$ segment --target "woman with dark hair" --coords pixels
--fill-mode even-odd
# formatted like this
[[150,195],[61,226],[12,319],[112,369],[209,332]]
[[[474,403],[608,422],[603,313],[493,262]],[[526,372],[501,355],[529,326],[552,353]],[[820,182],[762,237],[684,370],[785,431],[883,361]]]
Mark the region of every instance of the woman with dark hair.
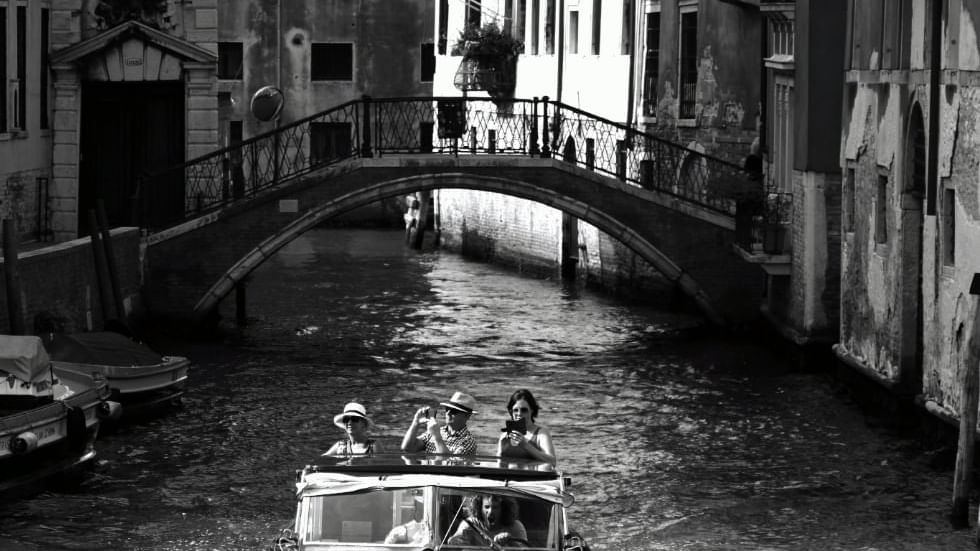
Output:
[[533,394],[528,389],[519,389],[512,394],[507,405],[508,416],[513,421],[524,424],[524,431],[516,430],[510,430],[502,433],[498,442],[498,456],[503,457],[528,458],[552,464],[556,464],[557,459],[550,431],[545,427],[536,424],[536,419],[539,412],[539,406]]
[[450,545],[464,545],[479,546],[490,545],[494,550],[503,547],[528,547],[526,529],[518,518],[518,503],[513,497],[487,494],[477,494],[468,498],[464,508],[465,518],[461,521],[455,534],[446,541]]

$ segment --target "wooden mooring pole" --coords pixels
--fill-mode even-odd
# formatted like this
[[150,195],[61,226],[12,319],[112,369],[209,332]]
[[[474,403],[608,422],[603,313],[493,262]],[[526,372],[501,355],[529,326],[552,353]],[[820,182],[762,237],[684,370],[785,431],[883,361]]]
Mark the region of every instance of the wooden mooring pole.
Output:
[[105,256],[109,282],[112,294],[117,319],[125,325],[127,317],[118,275],[113,244],[109,225],[105,211],[104,202],[102,199],[98,199],[96,213],[97,221],[100,231]]
[[[974,462],[975,442],[978,412],[978,397],[980,393],[978,386],[978,367],[975,356],[972,352],[967,355],[966,365],[961,366],[961,388],[959,416],[960,417],[958,447],[955,465],[954,480],[954,493],[950,521],[954,527],[965,528],[969,526],[969,496]],[[974,320],[969,340],[968,351],[976,350],[980,343],[980,304],[975,304]],[[980,274],[975,274],[970,289],[970,295],[980,295]]]
[[113,313],[112,294],[108,278],[106,257],[97,221],[95,209],[88,209],[88,221],[96,280],[103,319],[103,328],[108,320],[114,319]]
[[9,219],[2,220],[4,272],[10,335],[25,335],[24,307],[21,298],[21,289],[18,262],[18,244],[17,231],[13,220]]

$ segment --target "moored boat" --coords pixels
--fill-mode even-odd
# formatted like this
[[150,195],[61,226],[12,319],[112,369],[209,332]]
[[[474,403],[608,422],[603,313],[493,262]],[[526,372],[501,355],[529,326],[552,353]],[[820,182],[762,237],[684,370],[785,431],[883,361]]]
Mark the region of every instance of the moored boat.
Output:
[[566,509],[575,501],[568,489],[570,479],[554,469],[550,464],[524,460],[427,454],[419,455],[378,454],[337,458],[318,457],[319,465],[309,465],[297,473],[296,494],[298,502],[293,526],[282,531],[273,544],[273,551],[434,550],[489,549],[498,550],[515,548],[554,551],[581,551],[587,548],[580,536],[567,528]]
[[188,376],[189,360],[181,356],[163,356],[145,345],[119,333],[108,331],[68,334],[49,333],[42,336],[57,375],[99,373],[106,378],[114,400],[123,404],[126,417],[145,411],[150,407],[178,403],[183,394]]
[[93,445],[102,421],[118,414],[120,405],[108,400],[110,393],[105,378],[91,374],[74,374],[64,377],[56,376],[40,338],[32,336],[16,336],[0,335],[0,495],[7,497],[35,491],[55,477],[72,476],[90,464],[96,453]]

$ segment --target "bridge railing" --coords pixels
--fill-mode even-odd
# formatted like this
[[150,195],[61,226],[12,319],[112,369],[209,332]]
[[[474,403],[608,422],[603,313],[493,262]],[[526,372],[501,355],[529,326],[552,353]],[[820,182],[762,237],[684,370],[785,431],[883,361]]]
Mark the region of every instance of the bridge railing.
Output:
[[551,156],[613,176],[627,183],[672,195],[727,214],[734,214],[737,194],[751,187],[751,175],[735,165],[557,102],[537,98],[496,101],[486,98],[437,97],[373,99],[365,97],[280,127],[158,173],[141,177],[134,203],[134,217],[140,226],[151,232],[252,197],[283,182],[346,159],[391,154],[506,154],[545,157]]
[[757,184],[751,174],[740,166],[652,135],[596,116],[564,104],[552,102],[550,106],[553,111],[548,114],[548,128],[552,133],[552,153],[557,157],[609,175],[634,185],[678,197],[716,211],[731,215],[735,214],[736,202],[744,195],[762,191],[762,186]]

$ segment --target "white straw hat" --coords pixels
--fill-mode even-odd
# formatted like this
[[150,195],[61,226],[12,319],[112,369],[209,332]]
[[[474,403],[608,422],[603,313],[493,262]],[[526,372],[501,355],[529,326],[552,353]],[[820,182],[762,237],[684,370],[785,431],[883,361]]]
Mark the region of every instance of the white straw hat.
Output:
[[355,402],[351,402],[345,405],[343,413],[338,414],[334,416],[334,424],[342,429],[346,428],[344,420],[347,417],[356,417],[364,419],[370,426],[371,420],[367,415],[364,406]]
[[475,414],[474,406],[476,405],[476,401],[471,395],[460,392],[455,392],[449,402],[442,402],[441,405],[450,408],[469,414]]

